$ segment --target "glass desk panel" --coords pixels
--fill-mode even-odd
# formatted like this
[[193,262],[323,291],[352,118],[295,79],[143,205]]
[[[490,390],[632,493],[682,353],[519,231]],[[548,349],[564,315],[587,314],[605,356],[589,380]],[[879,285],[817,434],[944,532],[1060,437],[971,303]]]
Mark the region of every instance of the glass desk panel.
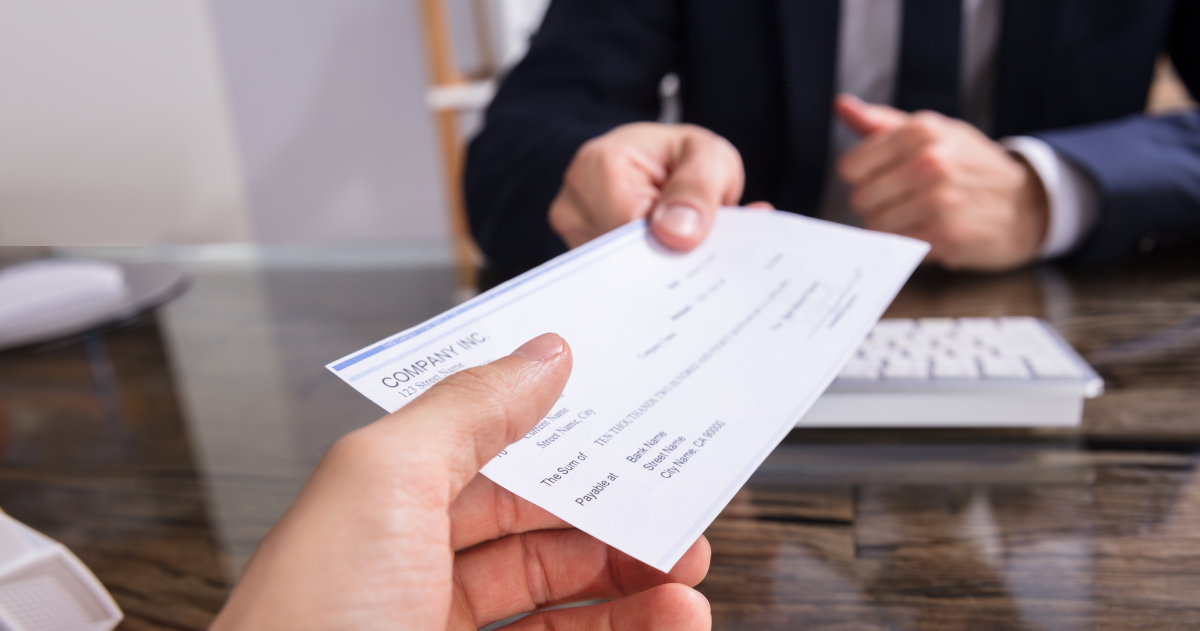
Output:
[[[699,588],[711,600],[717,629],[862,628],[1168,628],[1200,624],[1200,540],[1200,255],[1084,274],[1043,266],[1000,276],[956,275],[921,269],[887,313],[889,317],[1030,315],[1048,318],[1106,379],[1107,395],[1087,403],[1081,428],[982,430],[796,430],[786,439],[706,533],[713,545],[712,570]],[[299,255],[188,263],[195,281],[185,296],[138,322],[56,348],[0,354],[0,507],[69,546],[98,574],[127,613],[126,629],[203,629],[209,623],[254,546],[288,505],[321,455],[338,437],[381,416],[383,412],[324,370],[324,363],[441,312],[454,304],[454,271],[440,259],[363,257],[350,249],[311,250]]]

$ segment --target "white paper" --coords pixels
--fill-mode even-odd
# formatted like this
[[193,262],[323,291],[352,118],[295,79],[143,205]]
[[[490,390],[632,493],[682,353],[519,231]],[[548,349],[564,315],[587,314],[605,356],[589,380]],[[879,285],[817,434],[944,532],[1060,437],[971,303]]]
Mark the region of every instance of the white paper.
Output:
[[826,388],[927,252],[927,243],[783,213],[723,209],[706,241],[687,255],[669,251],[655,242],[642,222],[633,223],[555,259],[440,316],[330,364],[329,369],[386,410],[395,411],[448,374],[507,355],[525,341],[546,332],[559,333],[574,352],[574,370],[565,391],[547,418],[481,470],[493,481],[612,546],[663,571],[669,570]]

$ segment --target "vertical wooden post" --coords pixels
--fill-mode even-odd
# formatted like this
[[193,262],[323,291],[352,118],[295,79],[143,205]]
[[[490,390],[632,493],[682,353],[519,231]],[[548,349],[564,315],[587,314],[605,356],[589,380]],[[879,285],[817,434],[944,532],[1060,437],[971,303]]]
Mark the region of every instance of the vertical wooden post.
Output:
[[479,67],[472,73],[482,77],[492,77],[497,74],[498,64],[495,53],[495,49],[489,5],[489,0],[472,0],[474,29],[479,50],[480,62]]
[[[456,111],[442,110],[434,113],[438,139],[441,149],[444,179],[454,243],[458,280],[460,290],[474,291],[480,256],[471,236],[466,215],[462,181],[464,151]],[[450,35],[449,25],[442,0],[419,0],[423,21],[427,60],[432,84],[436,86],[444,86],[462,83],[463,79],[456,67]]]

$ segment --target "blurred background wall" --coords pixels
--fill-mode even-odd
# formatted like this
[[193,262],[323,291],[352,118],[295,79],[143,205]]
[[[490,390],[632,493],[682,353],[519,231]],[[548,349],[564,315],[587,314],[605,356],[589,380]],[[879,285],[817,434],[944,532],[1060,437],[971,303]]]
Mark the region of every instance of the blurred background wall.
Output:
[[444,196],[429,112],[424,104],[425,63],[416,5],[410,0],[5,0],[0,10],[0,245],[57,245],[246,242],[443,242],[447,236]]
[[247,210],[237,148],[207,8],[202,0],[109,0],[101,3],[82,0],[7,0],[0,5],[0,244],[35,245],[102,243],[240,241],[252,238],[253,226]]
[[244,164],[255,235],[263,241],[404,241],[443,238],[446,233],[443,192],[430,114],[424,104],[426,73],[418,16],[412,0],[210,0]]
[[[446,190],[432,116],[424,100],[429,80],[418,0],[5,0],[0,3],[0,245],[106,245],[244,243],[404,243],[449,249]],[[468,72],[474,67],[506,68],[523,54],[526,36],[537,24],[548,0],[445,0],[458,66]],[[1164,60],[1149,107],[1154,112],[1193,105]],[[473,18],[481,5],[492,15],[491,32],[482,37]],[[464,136],[478,126],[478,114],[460,116]]]

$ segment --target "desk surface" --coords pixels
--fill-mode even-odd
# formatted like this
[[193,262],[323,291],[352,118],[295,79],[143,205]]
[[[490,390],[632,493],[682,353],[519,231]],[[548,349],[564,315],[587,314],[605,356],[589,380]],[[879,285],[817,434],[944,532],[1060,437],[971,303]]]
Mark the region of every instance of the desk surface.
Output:
[[[1189,256],[1083,275],[1045,267],[995,277],[957,276],[924,269],[902,290],[889,317],[1033,315],[1050,319],[1107,381],[1107,395],[1086,405],[1083,428],[1046,430],[794,431],[708,530],[714,553],[711,572],[700,588],[711,600],[717,629],[834,628],[1173,628],[1200,623],[1200,256]],[[0,355],[0,507],[69,546],[96,572],[125,610],[127,629],[203,629],[215,614],[254,545],[288,504],[319,457],[337,437],[380,416],[379,410],[324,371],[322,364],[443,310],[451,304],[454,274],[446,268],[316,256],[260,265],[208,264],[195,266],[193,289],[156,316],[57,350]]]

